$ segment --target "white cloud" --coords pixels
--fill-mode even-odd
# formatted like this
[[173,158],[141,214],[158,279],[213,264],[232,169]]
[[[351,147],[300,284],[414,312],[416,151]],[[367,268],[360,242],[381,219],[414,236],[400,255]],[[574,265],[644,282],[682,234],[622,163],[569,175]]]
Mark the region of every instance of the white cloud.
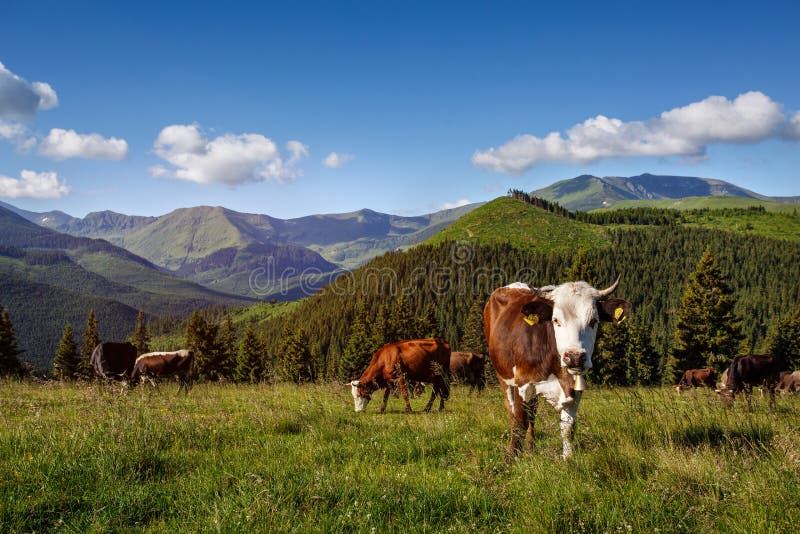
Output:
[[100,160],[122,160],[127,156],[128,145],[125,140],[113,137],[105,138],[98,134],[79,134],[73,130],[67,130],[55,128],[50,130],[48,136],[41,140],[38,149],[39,154],[59,160],[74,158],[80,158]]
[[70,188],[64,181],[60,181],[55,172],[43,172],[39,173],[28,170],[23,170],[20,174],[21,178],[17,179],[0,175],[0,197],[11,198],[58,198],[66,195],[70,192]]
[[789,136],[792,131],[781,105],[760,92],[747,92],[732,100],[719,96],[711,96],[701,101],[663,112],[658,117],[643,121],[624,122],[618,119],[598,115],[572,127],[563,135],[559,132],[552,132],[542,138],[531,135],[520,135],[495,148],[475,152],[472,157],[473,165],[492,171],[518,175],[540,162],[588,163],[602,158],[648,156],[683,156],[689,158],[699,158],[705,155],[708,145],[714,143],[756,143],[767,139]]
[[351,154],[343,153],[332,152],[324,158],[323,163],[327,168],[336,169],[341,167],[348,162],[354,160],[355,156]]
[[171,171],[160,165],[150,168],[150,174],[202,183],[219,183],[231,185],[272,180],[281,183],[290,182],[302,175],[302,171],[295,164],[308,155],[308,147],[298,141],[289,141],[285,147],[289,154],[288,159],[284,158],[273,141],[259,134],[246,133],[237,135],[226,134],[209,140],[201,131],[198,124],[166,126],[159,134],[154,144],[155,153],[175,168]]
[[26,120],[32,118],[38,109],[50,109],[58,104],[58,98],[56,93],[49,84],[42,82],[36,82],[32,84],[10,71],[0,61],[0,118],[16,120]]
[[461,199],[454,202],[448,202],[441,205],[438,209],[441,210],[453,209],[456,208],[471,204],[471,201],[467,199]]
[[786,131],[786,135],[789,139],[796,140],[800,140],[800,112],[796,112],[787,125]]

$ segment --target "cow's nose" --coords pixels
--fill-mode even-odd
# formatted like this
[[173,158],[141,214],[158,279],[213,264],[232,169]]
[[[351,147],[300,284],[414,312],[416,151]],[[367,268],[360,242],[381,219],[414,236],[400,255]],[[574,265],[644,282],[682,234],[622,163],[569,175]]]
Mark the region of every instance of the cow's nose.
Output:
[[584,368],[587,358],[586,350],[580,350],[578,351],[566,351],[563,356],[562,360],[565,366],[569,368]]

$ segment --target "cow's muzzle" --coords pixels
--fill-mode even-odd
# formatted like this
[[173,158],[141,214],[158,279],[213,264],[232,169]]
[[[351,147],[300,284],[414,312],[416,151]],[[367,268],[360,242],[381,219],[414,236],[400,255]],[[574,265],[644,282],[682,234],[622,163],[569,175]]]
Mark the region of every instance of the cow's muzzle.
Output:
[[582,371],[586,370],[587,355],[585,350],[581,350],[579,351],[566,351],[562,357],[562,364],[570,371]]

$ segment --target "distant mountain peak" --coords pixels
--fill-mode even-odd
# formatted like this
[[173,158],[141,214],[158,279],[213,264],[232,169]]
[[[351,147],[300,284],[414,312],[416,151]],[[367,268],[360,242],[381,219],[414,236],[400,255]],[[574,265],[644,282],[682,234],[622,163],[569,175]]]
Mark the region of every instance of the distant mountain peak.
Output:
[[674,199],[709,196],[731,196],[765,200],[771,198],[719,179],[684,176],[658,175],[647,172],[639,175],[627,177],[615,176],[600,177],[584,174],[571,179],[559,181],[549,186],[532,192],[535,196],[557,202],[568,209],[586,211],[610,206],[621,200],[643,200]]

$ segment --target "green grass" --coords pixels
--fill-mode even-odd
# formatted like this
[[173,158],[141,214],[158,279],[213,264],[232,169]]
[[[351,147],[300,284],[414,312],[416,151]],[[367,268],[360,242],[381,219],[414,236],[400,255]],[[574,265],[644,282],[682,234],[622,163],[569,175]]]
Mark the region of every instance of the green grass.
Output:
[[446,241],[474,241],[483,244],[508,243],[522,251],[552,252],[582,248],[602,247],[608,243],[603,228],[567,219],[535,207],[522,201],[507,197],[500,197],[467,214],[451,225],[430,238],[427,243],[434,244]]
[[[800,503],[800,397],[780,399],[775,415],[758,398],[753,412],[723,409],[710,390],[676,396],[672,389],[588,390],[580,407],[575,456],[568,462],[560,461],[557,416],[547,405],[540,406],[536,450],[507,465],[503,460],[508,430],[499,388],[476,398],[457,386],[444,413],[404,415],[401,400],[391,398],[387,415],[378,415],[374,400],[366,414],[355,414],[348,389],[338,385],[197,385],[188,397],[176,396],[176,385],[164,385],[158,392],[143,388],[126,393],[89,386],[36,385],[2,382],[0,391],[0,531],[273,532],[466,532],[795,532],[794,514]],[[425,398],[411,401],[418,411]]]

